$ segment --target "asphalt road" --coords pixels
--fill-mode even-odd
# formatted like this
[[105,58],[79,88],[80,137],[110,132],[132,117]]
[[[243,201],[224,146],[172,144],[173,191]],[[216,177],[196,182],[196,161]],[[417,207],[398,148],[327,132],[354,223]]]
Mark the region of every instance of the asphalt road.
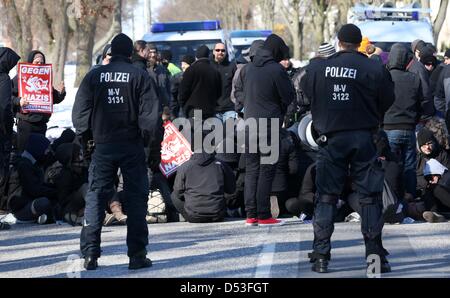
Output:
[[[64,278],[68,277],[99,278],[111,277],[180,278],[286,278],[309,277],[366,278],[366,273],[363,243],[359,223],[337,223],[332,240],[333,247],[329,273],[324,275],[311,272],[307,256],[311,249],[313,236],[311,224],[303,224],[290,219],[285,226],[267,228],[257,227],[245,227],[242,220],[213,224],[191,224],[183,222],[179,223],[149,225],[149,256],[153,261],[153,268],[132,272],[127,269],[128,259],[126,255],[126,227],[108,227],[103,229],[102,240],[103,255],[99,262],[100,267],[97,271],[89,272],[82,270],[79,254],[79,237],[81,228],[77,227],[52,225],[41,226],[35,225],[15,225],[10,231],[0,231],[0,278],[19,277],[27,277]],[[393,272],[382,277],[450,277],[450,223],[433,224],[417,223],[406,225],[386,225],[384,232],[384,245],[391,254],[389,258]]]

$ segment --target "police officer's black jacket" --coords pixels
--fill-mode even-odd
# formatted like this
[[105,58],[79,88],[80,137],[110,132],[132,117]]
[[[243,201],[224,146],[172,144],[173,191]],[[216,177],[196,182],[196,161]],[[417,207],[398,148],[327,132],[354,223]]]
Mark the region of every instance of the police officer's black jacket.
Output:
[[312,100],[311,108],[315,128],[321,135],[341,131],[368,129],[375,129],[380,125],[385,112],[392,104],[394,100],[393,84],[388,71],[378,62],[370,59],[363,54],[353,51],[340,51],[326,60],[317,61],[309,66],[306,76],[305,89],[306,95]]
[[20,58],[14,51],[8,48],[0,47],[0,133],[9,135],[12,133],[13,119],[12,109],[11,102],[11,93],[12,95],[11,81],[9,75],[10,70],[16,65]]
[[222,112],[233,111],[235,110],[234,103],[230,100],[232,89],[232,83],[234,75],[237,69],[237,66],[235,62],[229,62],[227,55],[222,63],[216,62],[213,57],[212,61],[212,65],[220,72],[222,81],[222,93],[221,97],[217,100],[216,112],[220,113]]
[[388,68],[394,83],[395,99],[393,104],[386,113],[384,119],[384,128],[388,130],[414,130],[417,122],[422,115],[432,117],[434,111],[433,106],[428,106],[433,103],[424,100],[421,85],[421,81],[418,75],[406,71],[408,60],[408,49],[401,44],[394,44],[389,55]]
[[224,195],[226,193],[231,194],[235,192],[236,186],[235,176],[232,170],[226,164],[219,161],[213,155],[205,153],[201,153],[192,155],[192,159],[184,164],[178,169],[173,191],[172,196],[185,201],[184,208],[190,218],[197,219],[224,217],[226,210],[226,201]]
[[[35,124],[40,125],[48,123],[48,122],[52,114],[40,113],[20,113],[20,102],[18,80],[18,76],[15,76],[12,80],[12,96],[13,110],[16,114],[16,118]],[[52,94],[53,96],[53,104],[58,104],[62,102],[65,98],[67,92],[60,92],[53,88]],[[44,64],[46,59],[43,53],[39,51],[32,51],[29,55],[27,62],[32,64],[34,56],[38,53],[44,57]]]
[[252,118],[260,119],[261,118],[277,118],[283,121],[288,107],[295,98],[295,91],[291,81],[287,73],[281,65],[274,60],[271,53],[265,49],[260,49],[257,53],[252,62],[245,67],[244,96],[245,99],[244,108],[245,119]]
[[119,56],[113,56],[110,64],[100,67],[89,72],[83,80],[77,93],[72,114],[73,123],[78,135],[93,134],[93,140],[98,144],[123,142],[136,140],[141,137],[155,145],[162,141],[162,107],[156,93],[156,87],[153,80],[151,80],[147,72],[132,65],[130,59]]
[[215,115],[217,101],[221,96],[222,85],[220,73],[211,65],[211,61],[207,58],[200,58],[189,67],[184,74],[180,87],[178,96],[180,105],[187,117],[192,117],[194,110],[198,109],[203,111],[203,115],[207,117],[211,117]]

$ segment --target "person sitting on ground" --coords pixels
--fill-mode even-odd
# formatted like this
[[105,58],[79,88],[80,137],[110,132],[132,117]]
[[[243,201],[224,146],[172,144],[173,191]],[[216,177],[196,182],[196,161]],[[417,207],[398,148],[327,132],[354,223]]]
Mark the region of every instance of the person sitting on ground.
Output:
[[72,143],[66,143],[57,147],[56,153],[56,157],[58,161],[62,166],[61,170],[58,176],[55,180],[55,185],[57,189],[58,204],[61,214],[65,221],[73,225],[79,225],[84,214],[85,198],[88,188],[88,170],[82,162],[81,152],[81,148],[79,145]]
[[423,217],[426,221],[431,223],[447,221],[443,213],[445,213],[449,218],[450,212],[450,174],[449,169],[436,160],[431,158],[426,164],[424,170],[424,176],[428,183],[425,195],[425,206],[427,210],[423,213]]
[[220,222],[224,220],[227,210],[226,201],[224,195],[226,193],[230,194],[235,192],[236,186],[235,176],[230,168],[225,164],[216,159],[213,154],[203,153],[195,153],[190,160],[184,164],[179,168],[175,179],[174,190],[172,194],[172,199],[173,203],[179,212],[188,222],[195,223]]
[[40,134],[31,133],[29,137],[25,150],[15,161],[15,170],[13,169],[10,177],[9,186],[8,205],[14,216],[20,221],[33,221],[38,220],[38,223],[45,223],[52,215],[53,202],[55,202],[57,197],[57,189],[51,185],[44,182],[44,173],[39,164],[45,156],[45,153],[50,144],[49,140]]

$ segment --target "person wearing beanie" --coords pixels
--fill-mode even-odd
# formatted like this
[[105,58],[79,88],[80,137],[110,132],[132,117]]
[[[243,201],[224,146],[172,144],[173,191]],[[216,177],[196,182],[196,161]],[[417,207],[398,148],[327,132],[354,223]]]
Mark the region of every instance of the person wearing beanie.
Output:
[[218,100],[221,96],[222,90],[222,81],[220,73],[212,64],[212,62],[209,58],[210,50],[206,45],[201,45],[196,52],[196,62],[194,63],[184,72],[183,79],[180,86],[178,98],[180,107],[183,112],[185,117],[190,118],[194,117],[194,111],[199,110],[203,110],[203,119],[207,119],[216,115],[216,105]]
[[167,50],[163,50],[161,53],[161,63],[169,72],[171,76],[172,77],[182,72],[182,70],[176,66],[176,65],[171,62],[173,57],[171,51]]
[[55,202],[57,192],[55,187],[44,182],[44,172],[40,165],[50,144],[49,140],[41,134],[31,133],[26,143],[26,147],[22,154],[17,157],[10,177],[8,205],[14,216],[20,221],[38,221],[38,223],[43,224],[51,220],[53,202]]
[[[28,105],[29,105],[28,101],[19,97],[19,93],[18,76],[16,75],[12,80],[12,97],[13,111],[17,111],[16,115],[16,119],[18,119],[17,127],[18,137],[18,151],[23,152],[30,133],[39,133],[45,136],[47,129],[47,124],[50,120],[51,114],[46,113],[30,112],[25,113],[22,109]],[[61,103],[65,99],[66,95],[64,82],[63,81],[53,86],[52,94],[53,96],[53,105]],[[28,63],[39,65],[46,64],[46,56],[40,51],[35,50],[30,52],[27,62]]]
[[433,69],[436,61],[434,56],[434,52],[431,48],[427,47],[426,43],[421,40],[417,40],[413,45],[413,49],[414,57],[411,61],[407,67],[408,71],[415,74],[420,78],[424,100],[424,104],[427,106],[432,106],[433,108],[432,114],[435,114],[434,107],[434,88],[431,84],[430,79],[430,69]]
[[[271,157],[275,153],[274,148],[266,155],[261,154],[261,148],[255,148],[258,153],[248,150],[251,144],[262,144],[262,140],[279,139],[279,132],[288,107],[294,99],[295,95],[294,89],[286,71],[280,62],[288,57],[289,49],[279,36],[272,34],[265,41],[263,47],[256,52],[256,56],[245,68],[244,80],[245,86],[243,96],[244,100],[244,118],[249,121],[268,120],[265,125],[261,122],[258,133],[247,133],[245,158],[246,164],[244,199],[247,216],[246,225],[251,226],[270,226],[283,224],[283,222],[275,218],[271,211],[271,204],[270,195],[276,169],[277,160],[271,161]],[[272,134],[269,119],[276,119],[279,127],[275,127],[276,135]]]
[[249,62],[252,62],[258,51],[263,48],[264,44],[264,40],[255,40],[250,47],[249,52],[249,58],[248,56],[249,61],[245,63],[237,65],[237,69],[233,78],[232,90],[230,99],[234,104],[236,113],[242,117],[242,111],[244,107],[244,86],[245,68],[248,66]]
[[404,166],[403,179],[407,193],[414,195],[416,188],[416,160],[417,162],[416,135],[415,130],[418,120],[431,118],[434,114],[434,108],[430,102],[425,102],[423,96],[420,78],[416,75],[406,70],[409,60],[408,50],[402,43],[397,43],[392,46],[389,56],[388,68],[394,83],[395,100],[394,103],[385,114],[383,124],[393,151],[398,153],[402,160]]
[[[128,231],[127,240],[129,263],[129,269],[133,270],[152,266],[152,261],[147,258],[148,230],[146,219],[146,208],[149,191],[149,182],[147,176],[147,168],[157,168],[160,162],[161,143],[163,138],[162,115],[162,106],[156,90],[156,85],[147,72],[132,65],[130,58],[133,51],[133,43],[130,38],[123,34],[119,34],[111,42],[112,63],[91,71],[84,78],[76,95],[72,113],[72,121],[78,135],[83,141],[82,148],[86,148],[88,143],[95,143],[89,175],[89,188],[85,200],[85,218],[80,241],[81,253],[85,260],[84,269],[95,270],[98,265],[97,261],[101,254],[101,231],[105,216],[105,206],[114,193],[115,179],[119,168],[124,178],[124,187],[128,192],[126,200],[128,218],[127,223]],[[148,152],[146,156],[145,147]]]
[[327,43],[322,43],[319,47],[317,56],[319,57],[328,58],[335,54],[336,52],[336,50],[331,44]]
[[417,187],[416,195],[421,197],[425,195],[427,188],[428,183],[424,176],[424,171],[427,162],[431,159],[435,159],[445,167],[450,168],[450,157],[446,150],[441,147],[433,134],[430,130],[426,128],[422,128],[417,135],[417,146],[419,149],[419,151],[416,169]]
[[351,178],[357,186],[356,191],[359,195],[362,213],[361,228],[366,248],[366,257],[373,254],[379,255],[381,263],[381,273],[391,272],[391,268],[386,258],[387,252],[382,245],[382,203],[380,199],[383,189],[384,173],[375,162],[377,157],[372,134],[380,126],[380,119],[394,102],[394,86],[389,74],[381,63],[374,61],[358,51],[362,40],[361,30],[355,24],[347,24],[342,26],[338,33],[339,45],[341,51],[327,59],[312,63],[306,74],[304,92],[311,101],[311,111],[315,129],[323,140],[317,156],[317,166],[316,181],[318,194],[315,212],[313,252],[309,255],[313,271],[320,273],[328,273],[328,264],[331,254],[331,238],[334,227],[333,217],[337,210],[337,205],[350,169]]
[[170,116],[172,120],[183,116],[183,112],[180,108],[178,98],[180,86],[183,79],[183,76],[186,71],[195,61],[195,57],[190,55],[186,55],[182,57],[181,64],[181,70],[183,71],[175,75],[171,79],[171,88],[172,100],[170,106]]
[[221,96],[218,100],[216,106],[216,117],[220,119],[224,122],[228,119],[236,119],[237,115],[234,104],[230,99],[232,91],[232,84],[233,78],[236,72],[237,68],[236,62],[230,62],[228,56],[227,49],[224,43],[220,42],[214,46],[212,61],[212,65],[218,70],[221,75],[222,83],[222,87]]

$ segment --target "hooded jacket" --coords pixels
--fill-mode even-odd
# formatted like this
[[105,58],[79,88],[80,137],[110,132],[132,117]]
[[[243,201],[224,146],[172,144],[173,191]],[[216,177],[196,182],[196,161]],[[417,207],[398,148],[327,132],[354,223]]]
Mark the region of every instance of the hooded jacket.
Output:
[[390,107],[394,100],[394,86],[389,74],[379,62],[370,59],[363,54],[349,50],[339,52],[327,59],[311,64],[307,71],[304,91],[311,100],[311,109],[315,128],[321,134],[328,134],[341,131],[364,130],[371,130],[377,128],[383,120],[384,114]]
[[[27,113],[25,114],[20,112],[20,102],[18,80],[18,76],[15,76],[12,81],[12,86],[13,90],[12,95],[13,108],[16,112],[16,118],[38,125],[42,125],[47,124],[51,116],[50,114],[38,113]],[[66,92],[61,93],[53,88],[53,104],[58,104],[62,102],[65,98]],[[46,63],[46,59],[44,54],[39,51],[32,51],[29,55],[27,61],[28,63],[32,63],[35,55],[40,53],[44,58],[44,63]]]
[[424,100],[419,76],[406,70],[408,63],[408,49],[401,44],[394,44],[389,55],[388,68],[390,72],[394,86],[395,99],[393,104],[385,114],[384,121],[384,128],[387,130],[414,130],[417,123],[421,115],[428,117],[433,116],[433,110],[432,103]]
[[288,107],[295,97],[295,91],[286,71],[274,58],[269,50],[262,48],[257,53],[252,62],[245,67],[244,93],[245,103],[244,101],[245,119],[254,118],[258,119],[263,118],[276,118],[280,119],[280,125],[281,125]]
[[[433,107],[434,110],[434,101],[433,92],[430,86],[430,74],[423,64],[414,57],[408,69],[407,70],[412,73],[418,75],[421,81],[421,84],[423,96],[425,102],[424,105],[428,107],[430,102]],[[434,115],[434,111],[433,109],[433,113]]]
[[9,75],[9,73],[15,66],[20,59],[20,58],[13,50],[4,47],[0,47],[0,133],[8,136],[12,134],[13,120],[13,115],[11,101],[12,88],[11,87],[11,81]]
[[231,169],[225,164],[217,160],[213,155],[205,153],[201,153],[192,155],[191,160],[182,165],[177,172],[172,196],[178,198],[184,196],[184,209],[191,219],[201,221],[208,218],[215,219],[225,218],[226,210],[226,201],[224,195],[226,193],[231,194],[235,192],[236,184],[234,175]]
[[207,58],[200,58],[187,69],[183,76],[179,91],[179,103],[184,112],[186,117],[193,117],[194,111],[198,109],[203,111],[204,119],[208,117],[213,117],[216,112],[216,104],[221,96],[222,84],[221,74],[211,65],[211,61]]
[[224,60],[220,63],[216,62],[213,56],[212,61],[212,65],[218,70],[221,75],[222,87],[221,97],[217,100],[216,111],[217,113],[221,113],[229,111],[234,111],[234,105],[230,98],[232,89],[233,78],[236,72],[237,67],[235,62],[230,62],[228,58],[228,54],[227,53]]

